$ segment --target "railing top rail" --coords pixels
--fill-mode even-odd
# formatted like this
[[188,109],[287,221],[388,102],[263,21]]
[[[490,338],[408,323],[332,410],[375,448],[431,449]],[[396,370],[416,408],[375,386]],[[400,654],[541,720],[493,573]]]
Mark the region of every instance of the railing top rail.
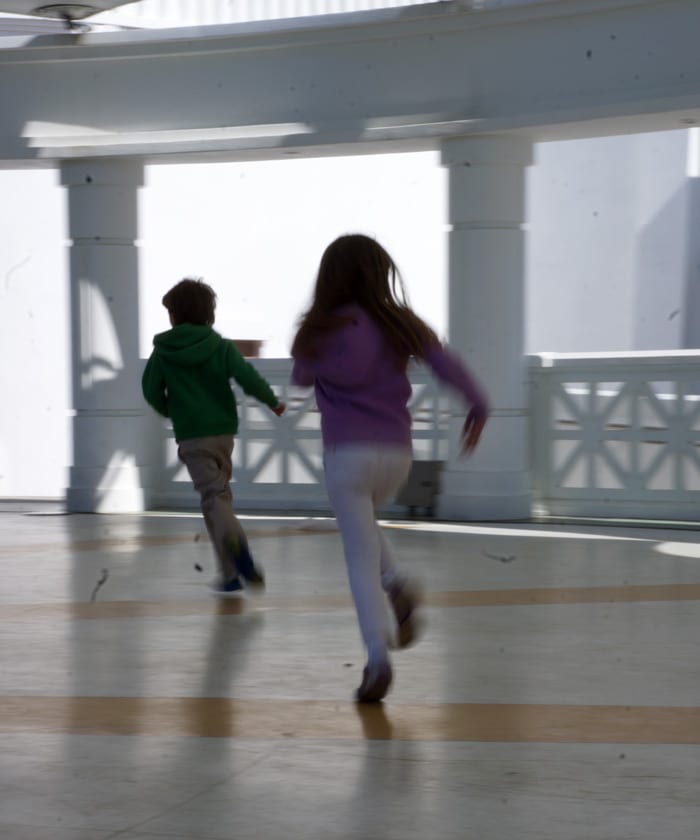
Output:
[[[278,358],[269,358],[249,358],[248,361],[252,362],[257,369],[262,373],[272,374],[283,374],[288,378],[290,374],[292,366],[292,359],[288,357]],[[429,381],[433,378],[430,370],[424,365],[411,361],[409,365],[408,371],[411,381]]]
[[700,375],[700,350],[690,350],[654,351],[644,351],[613,353],[541,353],[528,355],[529,368],[545,372],[549,370],[572,371],[625,368],[629,369],[673,369],[696,370]]

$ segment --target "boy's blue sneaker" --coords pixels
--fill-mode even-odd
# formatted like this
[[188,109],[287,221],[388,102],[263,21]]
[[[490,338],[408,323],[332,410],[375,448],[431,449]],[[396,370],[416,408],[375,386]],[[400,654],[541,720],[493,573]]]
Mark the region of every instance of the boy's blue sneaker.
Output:
[[219,594],[228,594],[238,592],[244,589],[239,577],[235,577],[227,581],[218,581],[212,584],[212,589]]
[[247,587],[260,589],[264,589],[265,585],[265,579],[264,574],[260,568],[255,564],[246,542],[234,538],[231,543],[230,547],[231,553],[231,559],[237,570],[244,580]]

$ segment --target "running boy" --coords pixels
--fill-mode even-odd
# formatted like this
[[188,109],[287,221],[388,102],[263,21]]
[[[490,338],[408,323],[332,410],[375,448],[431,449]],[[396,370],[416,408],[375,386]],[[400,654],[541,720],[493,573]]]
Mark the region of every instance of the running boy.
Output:
[[212,288],[200,280],[186,278],[176,284],[163,298],[162,303],[168,311],[172,329],[154,336],[154,349],[143,372],[142,387],[144,398],[158,413],[172,420],[180,460],[184,463],[200,497],[203,516],[217,557],[221,577],[214,588],[223,594],[243,589],[242,577],[247,586],[264,587],[264,572],[253,562],[245,533],[233,510],[231,486],[233,439],[238,430],[238,417],[235,397],[230,382],[232,378],[249,394],[268,406],[278,417],[284,412],[286,404],[279,402],[266,380],[241,355],[231,340],[225,339],[212,328],[215,318],[216,295]]

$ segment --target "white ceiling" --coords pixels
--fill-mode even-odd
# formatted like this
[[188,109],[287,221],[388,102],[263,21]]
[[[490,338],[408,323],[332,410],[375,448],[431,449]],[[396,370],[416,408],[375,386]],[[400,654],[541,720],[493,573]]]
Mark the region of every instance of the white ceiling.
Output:
[[53,3],[46,0],[0,0],[0,12],[6,13],[52,17],[62,17],[66,15],[74,19],[80,19],[95,14],[122,6],[127,5],[135,0],[86,0],[86,2],[60,3]]

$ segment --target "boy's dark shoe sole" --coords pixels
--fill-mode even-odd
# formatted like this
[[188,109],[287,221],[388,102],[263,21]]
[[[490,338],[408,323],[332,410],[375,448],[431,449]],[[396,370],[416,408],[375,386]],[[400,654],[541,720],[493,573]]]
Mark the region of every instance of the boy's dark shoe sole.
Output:
[[238,572],[244,580],[247,587],[255,589],[264,589],[265,585],[265,579],[264,574],[260,568],[255,564],[246,543],[238,541],[235,541],[231,546],[231,559],[235,566]]

